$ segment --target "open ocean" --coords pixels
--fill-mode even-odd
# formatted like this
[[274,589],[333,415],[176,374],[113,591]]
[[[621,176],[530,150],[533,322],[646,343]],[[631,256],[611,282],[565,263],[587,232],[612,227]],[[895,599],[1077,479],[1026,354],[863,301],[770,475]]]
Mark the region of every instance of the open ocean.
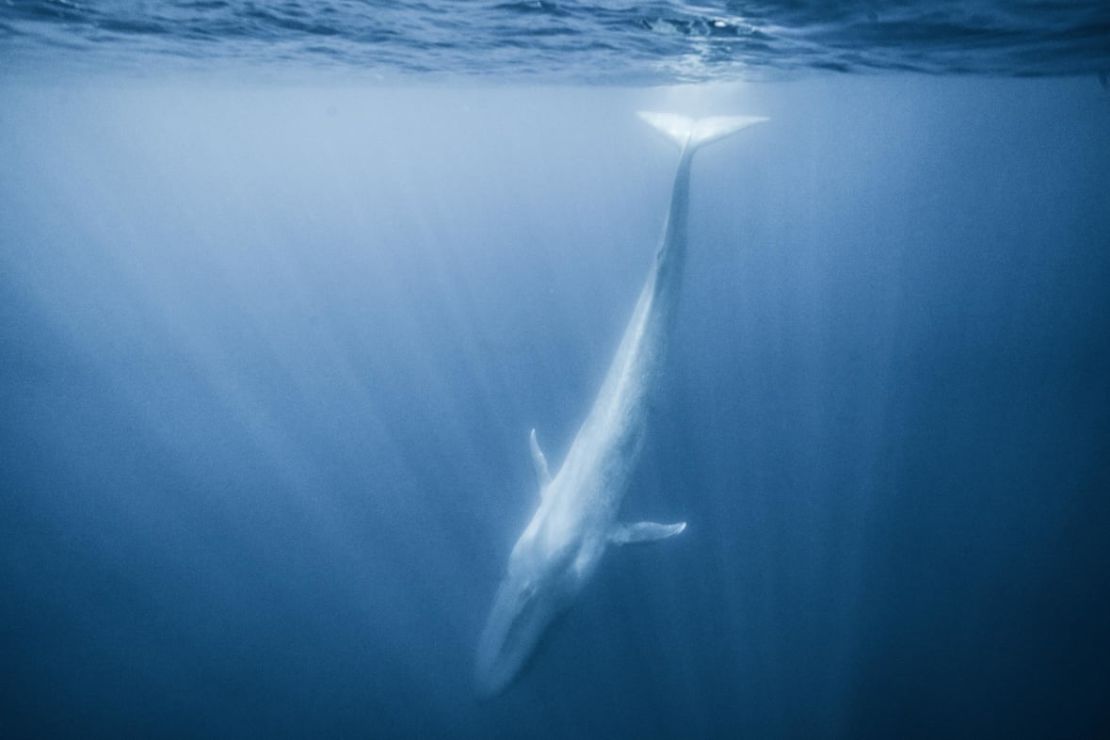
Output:
[[[737,738],[1096,738],[1110,735],[1110,5],[1105,2],[491,2],[0,0],[0,737]],[[688,522],[686,532],[656,545],[609,549],[592,579],[504,694],[475,694],[475,650],[511,549],[539,503],[528,438],[533,427],[557,468],[590,407],[650,266],[666,215],[678,152],[635,115],[641,110],[772,119],[699,152],[692,171],[688,262],[665,369],[621,519]]]

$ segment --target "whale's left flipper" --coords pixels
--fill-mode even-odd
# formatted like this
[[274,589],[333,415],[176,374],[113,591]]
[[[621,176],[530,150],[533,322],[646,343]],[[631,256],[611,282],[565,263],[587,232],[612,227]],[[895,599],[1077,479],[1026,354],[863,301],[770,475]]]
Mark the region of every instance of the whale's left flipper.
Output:
[[609,541],[614,544],[622,545],[652,542],[670,537],[681,533],[686,527],[686,523],[682,522],[671,524],[663,524],[651,522],[639,522],[632,524],[619,525],[609,534]]
[[551,478],[547,461],[545,456],[538,443],[536,431],[533,427],[530,433],[529,441],[531,453],[538,482],[541,489],[545,488],[550,482]]

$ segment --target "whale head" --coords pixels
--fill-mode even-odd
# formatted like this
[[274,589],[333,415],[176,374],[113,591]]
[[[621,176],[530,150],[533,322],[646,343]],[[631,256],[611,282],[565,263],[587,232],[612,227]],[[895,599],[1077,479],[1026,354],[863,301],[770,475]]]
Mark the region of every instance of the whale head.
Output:
[[549,625],[569,606],[575,591],[570,565],[572,555],[571,548],[563,548],[558,552],[549,555],[522,539],[514,550],[506,573],[499,586],[487,621],[479,641],[475,674],[475,688],[480,697],[490,697],[501,693],[525,666]]

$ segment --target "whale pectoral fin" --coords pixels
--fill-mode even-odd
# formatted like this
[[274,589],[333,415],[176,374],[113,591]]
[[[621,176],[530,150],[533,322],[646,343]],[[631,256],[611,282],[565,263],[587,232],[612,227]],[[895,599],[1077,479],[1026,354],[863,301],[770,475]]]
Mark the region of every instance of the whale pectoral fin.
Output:
[[537,439],[536,430],[533,428],[530,433],[530,448],[538,483],[541,489],[547,486],[550,481],[550,474],[546,458],[538,443]]
[[671,537],[681,533],[686,527],[686,523],[682,522],[671,524],[663,524],[652,522],[637,522],[639,523],[617,525],[609,535],[609,541],[613,544],[621,545],[653,542]]

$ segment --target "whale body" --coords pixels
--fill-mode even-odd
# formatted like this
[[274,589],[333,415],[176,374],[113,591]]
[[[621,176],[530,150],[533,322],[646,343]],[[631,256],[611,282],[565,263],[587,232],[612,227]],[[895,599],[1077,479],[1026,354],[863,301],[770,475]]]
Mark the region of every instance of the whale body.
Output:
[[616,517],[641,450],[646,427],[648,403],[660,371],[679,296],[686,251],[690,169],[694,153],[703,146],[766,119],[747,115],[696,119],[670,114],[641,112],[641,117],[680,146],[681,152],[662,240],[606,377],[558,472],[552,475],[533,428],[529,441],[541,495],[538,508],[515,545],[479,641],[474,681],[479,695],[490,696],[505,690],[527,662],[549,624],[566,609],[593,574],[608,546],[657,541],[682,533],[687,523],[660,524],[652,522],[620,523]]

